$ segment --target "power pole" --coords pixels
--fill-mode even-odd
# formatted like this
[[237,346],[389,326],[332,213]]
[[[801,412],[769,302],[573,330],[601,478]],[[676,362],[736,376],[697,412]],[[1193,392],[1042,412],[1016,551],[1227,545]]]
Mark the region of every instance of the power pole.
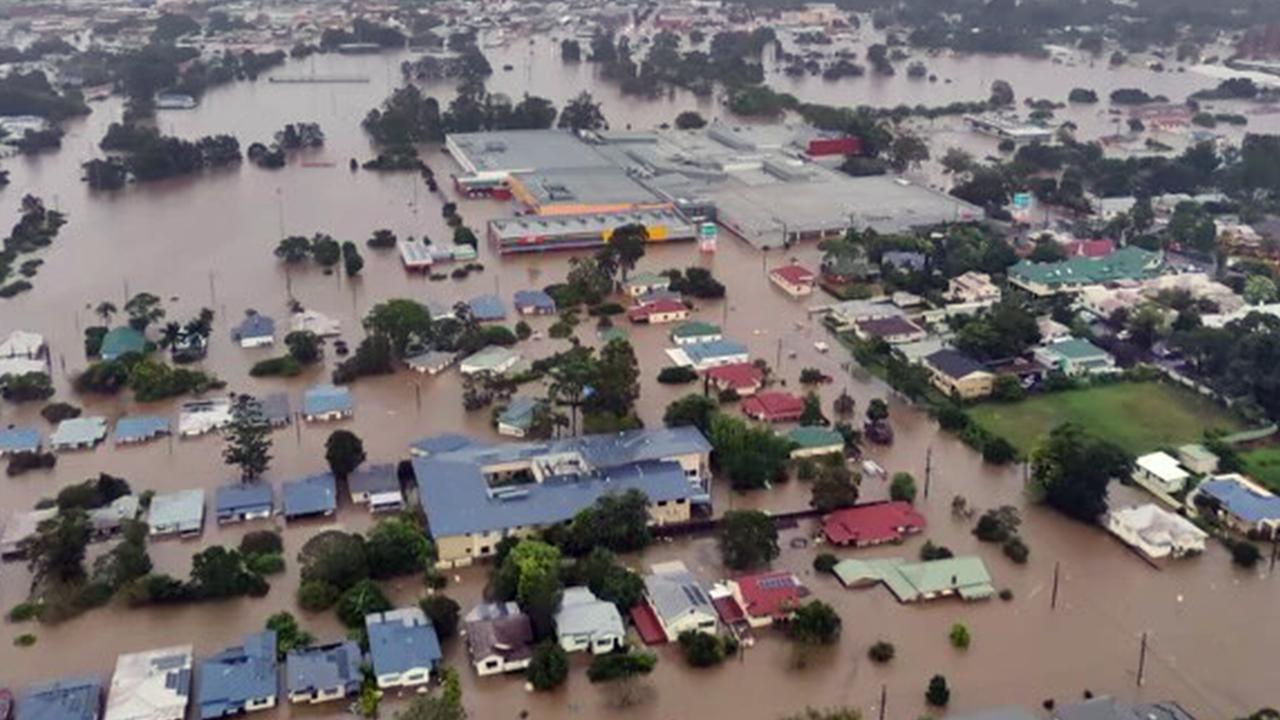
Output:
[[1145,676],[1145,665],[1148,643],[1147,641],[1148,637],[1147,632],[1143,631],[1141,638],[1140,652],[1137,676],[1137,686],[1140,687],[1144,684]]
[[887,685],[882,684],[879,708],[879,720],[885,720],[886,713],[887,693]]
[[932,473],[932,447],[931,445],[927,447],[926,456],[926,480],[924,496],[927,498],[929,494],[929,489],[931,485]]
[[1051,599],[1051,610],[1056,609],[1059,589],[1060,567],[1060,562],[1055,562],[1053,580],[1053,585]]

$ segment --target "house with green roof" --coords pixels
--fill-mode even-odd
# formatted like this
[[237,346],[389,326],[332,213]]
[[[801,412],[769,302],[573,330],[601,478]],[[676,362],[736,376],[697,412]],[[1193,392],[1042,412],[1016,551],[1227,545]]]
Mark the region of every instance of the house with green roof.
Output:
[[1106,351],[1085,339],[1070,337],[1043,344],[1034,350],[1033,354],[1036,361],[1047,368],[1061,372],[1069,377],[1077,377],[1092,374],[1102,374],[1116,371],[1116,360]]
[[839,432],[825,427],[807,426],[801,426],[793,429],[787,433],[787,437],[794,447],[790,454],[791,458],[815,457],[836,454],[842,454],[844,450],[844,438]]
[[723,339],[722,329],[717,325],[700,321],[690,321],[677,326],[671,333],[671,338],[676,345],[685,345],[703,342],[712,342]]
[[909,563],[897,558],[868,560],[844,559],[832,569],[843,585],[853,588],[884,584],[899,601],[904,603],[958,596],[965,600],[987,599],[995,594],[995,588],[983,561],[975,556],[961,556],[915,563]]
[[1063,292],[1074,292],[1088,286],[1120,281],[1145,279],[1158,275],[1163,265],[1162,253],[1129,246],[1099,258],[1075,257],[1056,262],[1041,263],[1024,260],[1008,269],[1008,279],[1010,283],[1040,297],[1048,296]]
[[126,325],[113,328],[103,336],[99,354],[103,360],[114,360],[130,352],[140,353],[145,352],[147,342],[145,336],[137,330]]

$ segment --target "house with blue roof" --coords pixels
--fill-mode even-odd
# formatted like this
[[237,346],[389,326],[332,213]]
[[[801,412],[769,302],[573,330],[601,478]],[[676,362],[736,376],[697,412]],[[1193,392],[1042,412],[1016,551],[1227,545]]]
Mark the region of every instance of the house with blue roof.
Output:
[[114,440],[117,445],[126,444],[139,444],[166,435],[170,434],[170,423],[167,417],[152,415],[122,417],[117,421],[114,433]]
[[495,295],[482,295],[468,301],[468,305],[475,320],[482,322],[493,322],[505,320],[506,315],[505,306],[500,298]]
[[353,399],[348,388],[328,384],[314,386],[304,393],[302,415],[309,422],[341,420],[352,416],[354,409]]
[[396,464],[391,463],[361,465],[347,477],[347,483],[353,504],[364,505],[373,513],[386,512],[397,512],[403,509],[405,504]]
[[1186,505],[1191,512],[1208,513],[1236,531],[1244,534],[1253,533],[1268,537],[1276,537],[1280,532],[1280,498],[1252,480],[1237,473],[1214,476],[1198,485],[1186,498]]
[[102,707],[102,682],[96,677],[63,679],[32,685],[18,696],[15,720],[100,720]]
[[263,482],[241,482],[219,487],[216,492],[215,499],[216,516],[219,524],[227,524],[259,519],[270,518],[273,511],[273,490],[270,484]]
[[291,703],[318,704],[342,699],[358,692],[361,680],[360,666],[363,654],[355,643],[349,640],[330,644],[290,650],[286,657],[286,689]]
[[145,353],[147,342],[145,336],[137,330],[127,325],[110,329],[103,337],[99,351],[100,359],[107,361],[114,360],[128,353]]
[[284,517],[289,520],[317,517],[331,516],[336,510],[337,494],[335,477],[330,473],[322,473],[282,484],[282,504]]
[[708,487],[710,444],[695,427],[636,430],[539,442],[496,445],[470,444],[414,457],[413,462],[420,501],[438,550],[439,564],[453,568],[493,554],[499,540],[510,535],[525,535],[568,520],[606,494],[636,489],[648,496],[651,523],[659,525],[689,521],[693,505],[710,503]]
[[443,657],[435,627],[418,606],[367,615],[365,619],[371,662],[379,689],[420,687],[427,684]]
[[231,330],[232,339],[238,343],[242,348],[269,346],[274,343],[275,321],[270,317],[254,312],[248,312],[241,323]]
[[470,446],[487,445],[487,443],[467,435],[456,433],[443,433],[438,435],[427,437],[414,442],[410,446],[410,453],[414,456],[427,456],[459,450]]
[[521,315],[554,315],[557,309],[555,301],[549,294],[542,290],[532,289],[534,290],[517,290],[514,295],[514,305],[517,312]]
[[43,439],[40,432],[37,428],[25,427],[11,427],[0,429],[0,458],[12,453],[39,451]]
[[499,414],[497,418],[497,430],[499,434],[519,438],[524,438],[533,425],[535,412],[539,403],[537,399],[524,396],[518,396],[513,398]]
[[241,645],[228,648],[203,660],[199,665],[198,704],[200,720],[211,720],[276,707],[278,691],[277,635],[275,631],[268,630],[247,635]]

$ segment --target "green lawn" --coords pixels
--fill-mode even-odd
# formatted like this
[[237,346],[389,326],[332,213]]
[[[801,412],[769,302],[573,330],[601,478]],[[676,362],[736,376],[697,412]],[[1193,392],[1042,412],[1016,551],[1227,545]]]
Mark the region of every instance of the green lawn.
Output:
[[1213,402],[1187,390],[1158,382],[1121,383],[1037,396],[1015,403],[986,403],[970,409],[971,417],[984,428],[1007,439],[1024,452],[1029,452],[1041,438],[1059,424],[1073,422],[1135,454],[1150,452],[1162,446],[1172,446],[1198,440],[1206,429],[1219,428],[1231,431],[1242,429],[1244,425]]
[[1280,492],[1280,446],[1266,446],[1256,449],[1241,453],[1240,457],[1245,464],[1247,474],[1274,491]]

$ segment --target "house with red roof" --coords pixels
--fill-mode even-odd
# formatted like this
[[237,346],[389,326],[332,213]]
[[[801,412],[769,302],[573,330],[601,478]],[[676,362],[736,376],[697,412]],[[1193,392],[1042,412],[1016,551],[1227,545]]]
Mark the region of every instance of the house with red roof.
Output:
[[758,367],[751,363],[734,363],[708,369],[704,374],[711,386],[719,392],[732,390],[742,397],[752,396],[763,387],[764,379],[764,372]]
[[790,618],[810,594],[809,590],[794,573],[787,571],[777,571],[744,576],[728,582],[733,600],[739,607],[743,618],[751,628],[767,627],[776,621],[784,621]]
[[756,420],[773,423],[798,421],[803,413],[804,405],[803,399],[785,392],[771,391],[764,391],[745,399],[741,404],[742,411],[749,417]]
[[772,282],[793,297],[801,297],[811,295],[818,279],[814,272],[795,263],[772,269],[768,275]]
[[1116,250],[1114,241],[1107,239],[1086,239],[1072,241],[1064,244],[1063,248],[1067,257],[1099,258],[1108,256]]
[[678,300],[662,298],[630,308],[627,313],[628,318],[632,323],[653,324],[662,324],[686,320],[689,316],[689,308]]
[[900,541],[907,535],[921,532],[925,527],[926,519],[907,502],[893,501],[864,504],[838,510],[823,517],[823,531],[827,540],[835,545],[844,546],[862,547]]

